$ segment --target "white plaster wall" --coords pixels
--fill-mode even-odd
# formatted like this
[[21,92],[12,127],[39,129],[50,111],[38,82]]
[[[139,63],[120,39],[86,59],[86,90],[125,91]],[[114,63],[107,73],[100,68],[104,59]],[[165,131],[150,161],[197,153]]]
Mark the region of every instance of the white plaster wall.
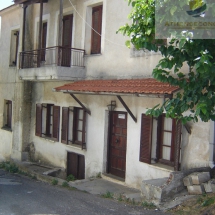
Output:
[[[67,82],[62,81],[52,82],[38,82],[33,83],[31,123],[31,129],[30,138],[36,150],[35,155],[37,161],[48,163],[55,166],[66,168],[66,157],[67,151],[70,151],[85,155],[86,167],[86,177],[94,176],[99,172],[104,172],[106,147],[105,142],[105,112],[111,100],[117,100],[117,106],[116,111],[126,111],[115,96],[99,96],[79,95],[77,96],[83,104],[91,110],[91,116],[87,116],[87,150],[81,150],[80,148],[66,145],[35,136],[35,109],[36,103],[53,103],[62,107],[73,106],[79,106],[72,98],[71,96],[52,92],[52,88],[63,85]],[[130,10],[126,1],[116,0],[103,0],[103,10],[104,14],[103,25],[102,54],[95,56],[86,56],[86,79],[99,78],[124,78],[147,77],[151,76],[152,70],[160,58],[160,55],[151,55],[143,57],[130,58],[130,51],[124,45],[126,38],[119,34],[115,34],[116,30],[122,25],[127,22],[127,15]],[[168,170],[139,162],[140,134],[141,114],[145,112],[147,107],[152,107],[161,101],[160,99],[139,97],[132,97],[122,96],[126,103],[137,118],[137,123],[135,123],[128,114],[127,144],[126,183],[131,186],[139,187],[142,180],[162,177],[166,177],[170,174]],[[16,69],[9,68],[9,53],[11,29],[17,26],[21,25],[22,9],[14,5],[14,8],[2,14],[2,28],[0,48],[0,85],[1,89],[0,102],[4,99],[14,100],[15,83],[22,84],[17,75]],[[184,169],[193,167],[208,166],[209,123],[200,122],[192,125],[192,133],[183,144],[182,167]],[[50,0],[48,4],[44,4],[44,17],[49,21],[48,25],[49,37],[47,42],[47,46],[57,45],[57,33],[58,1],[54,0]],[[78,15],[71,7],[68,1],[64,1],[64,13],[74,13],[74,25],[75,33],[73,39],[74,48],[84,48],[85,33],[86,29],[82,19]],[[0,130],[0,133],[3,137],[0,146],[0,152],[5,157],[9,157],[12,144],[12,133]],[[78,0],[73,2],[81,16],[85,17],[87,6],[101,2],[96,0],[88,0],[82,1]],[[32,32],[36,34],[36,23],[39,12],[39,6],[37,3],[32,14],[34,22]],[[23,125],[17,125],[17,139],[20,134],[19,128]],[[2,106],[0,106],[0,123],[2,120]],[[14,146],[15,149],[20,150],[20,146]],[[16,139],[16,135],[14,135],[14,142]],[[38,40],[34,37],[34,41]]]
[[[53,103],[62,107],[74,106],[79,107],[79,105],[75,102],[71,96],[67,94],[52,92],[51,89],[66,83],[62,82],[42,82],[34,84],[34,99],[32,107],[32,126],[31,133],[32,141],[35,145],[37,161],[40,160],[55,166],[66,168],[66,159],[67,151],[85,155],[85,168],[86,177],[94,176],[99,172],[106,172],[105,166],[107,161],[106,159],[107,145],[105,144],[107,133],[107,128],[105,131],[105,113],[107,110],[107,106],[111,100],[116,100],[117,104],[116,111],[122,111],[127,112],[115,96],[83,95],[76,95],[81,102],[88,108],[91,110],[91,116],[87,114],[87,136],[86,140],[87,146],[87,150],[81,150],[80,148],[73,146],[67,146],[59,142],[55,142],[38,137],[35,136],[35,107],[36,103]],[[162,168],[155,165],[150,165],[140,162],[139,161],[140,140],[141,118],[141,114],[145,113],[146,109],[154,106],[159,103],[162,103],[162,99],[156,98],[150,98],[131,96],[122,96],[123,99],[137,119],[137,123],[135,123],[128,113],[127,117],[127,138],[126,171],[126,178],[125,182],[130,186],[139,188],[142,180],[152,179],[157,178],[168,177],[170,172],[169,168]],[[182,169],[194,168],[197,167],[208,166],[209,127],[208,123],[202,123],[200,122],[192,125],[192,134],[183,139],[182,150]],[[183,136],[187,136],[186,130],[183,128]]]
[[[19,6],[12,6],[5,10],[1,11],[0,15],[1,17],[1,27],[0,48],[1,52],[0,53],[0,102],[0,134],[1,138],[0,143],[0,158],[8,159],[11,157],[13,140],[14,130],[14,124],[15,124],[13,116],[14,114],[14,105],[16,104],[14,100],[15,85],[19,83],[17,72],[17,67],[10,67],[10,62],[11,40],[12,35],[10,33],[14,30],[20,30],[20,26],[21,10]],[[11,100],[13,109],[12,112],[12,131],[8,131],[3,129],[2,128],[4,124],[3,120],[4,114],[4,100]],[[19,47],[20,49],[20,44]]]

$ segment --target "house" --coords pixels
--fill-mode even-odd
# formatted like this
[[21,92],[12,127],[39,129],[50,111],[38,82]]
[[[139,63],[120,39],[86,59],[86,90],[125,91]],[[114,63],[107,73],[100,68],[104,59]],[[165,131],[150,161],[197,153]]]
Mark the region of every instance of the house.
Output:
[[128,49],[125,45],[126,37],[116,33],[117,29],[127,22],[127,16],[131,9],[125,1],[111,0],[14,0],[15,4],[0,11],[1,20],[0,59],[0,80],[1,94],[0,117],[1,129],[0,156],[4,159],[11,159],[19,161],[31,160],[38,163],[63,168],[65,176],[72,174],[78,179],[87,178],[101,173],[108,178],[113,176],[118,180],[122,180],[129,186],[139,188],[143,180],[160,178],[169,176],[170,172],[184,170],[197,167],[214,166],[214,123],[197,122],[184,126],[172,119],[165,117],[165,112],[160,118],[152,118],[145,115],[146,110],[164,102],[168,98],[174,95],[180,89],[154,80],[151,76],[154,67],[161,57],[159,53],[148,52],[143,50]]

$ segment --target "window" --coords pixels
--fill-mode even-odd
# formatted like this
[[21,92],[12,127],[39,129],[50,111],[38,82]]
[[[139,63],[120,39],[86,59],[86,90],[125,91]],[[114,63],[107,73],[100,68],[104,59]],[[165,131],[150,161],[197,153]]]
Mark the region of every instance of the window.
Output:
[[54,140],[58,141],[59,139],[59,131],[60,113],[60,107],[52,104],[36,104],[36,133],[35,131],[36,136],[44,137],[48,137]]
[[8,100],[5,100],[4,103],[4,121],[3,128],[10,129],[12,128],[12,101]]
[[86,113],[84,110],[84,109],[76,107],[72,108],[67,107],[63,107],[62,110],[62,125],[61,142],[67,144],[73,144],[80,145],[84,150],[86,147],[85,137],[86,135]]
[[[173,166],[175,170],[179,170],[180,156],[181,129],[182,125],[180,121],[177,122],[175,119],[167,118],[163,115],[156,119],[146,115],[142,114],[141,136],[140,149],[140,161],[150,164],[153,156],[153,160],[167,165]],[[156,142],[156,152],[152,157],[153,151],[152,153],[153,144]],[[157,124],[157,129],[153,126],[153,122]],[[153,136],[156,136],[156,141],[153,141]]]
[[15,30],[11,32],[11,43],[10,58],[10,66],[16,66],[17,64],[18,49],[19,41],[19,31],[17,30]]
[[91,41],[91,54],[97,54],[101,53],[101,36],[100,36],[102,32],[102,5],[95,7],[92,8],[92,26]]

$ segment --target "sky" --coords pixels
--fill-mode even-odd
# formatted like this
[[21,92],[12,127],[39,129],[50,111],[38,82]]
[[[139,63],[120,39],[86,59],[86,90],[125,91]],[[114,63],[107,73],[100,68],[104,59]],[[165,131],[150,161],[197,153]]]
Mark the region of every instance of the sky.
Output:
[[9,6],[13,4],[13,1],[11,0],[0,0],[0,10],[2,10],[4,8]]

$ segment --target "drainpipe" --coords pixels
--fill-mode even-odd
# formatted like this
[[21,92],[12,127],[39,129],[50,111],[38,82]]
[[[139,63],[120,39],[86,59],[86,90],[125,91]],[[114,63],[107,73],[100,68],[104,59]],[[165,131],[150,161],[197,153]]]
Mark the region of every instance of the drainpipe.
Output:
[[215,166],[214,162],[215,156],[214,149],[215,151],[215,123],[214,121],[210,121],[210,132],[209,147],[209,164],[210,168],[213,168]]

